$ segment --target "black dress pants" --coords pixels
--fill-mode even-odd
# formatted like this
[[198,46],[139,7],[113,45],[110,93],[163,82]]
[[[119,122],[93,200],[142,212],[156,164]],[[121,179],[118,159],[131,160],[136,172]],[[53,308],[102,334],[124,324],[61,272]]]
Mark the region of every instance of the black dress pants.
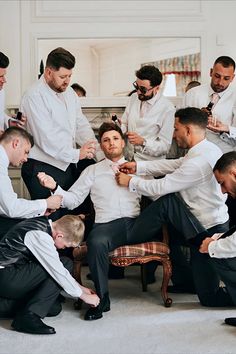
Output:
[[[205,237],[209,237],[218,232],[224,232],[228,230],[228,222],[218,225],[206,230],[189,210],[184,202],[179,197],[174,194],[170,194],[160,198],[154,202],[144,210],[136,220],[129,238],[129,243],[135,243],[146,242],[155,239],[155,235],[160,231],[161,227],[164,223],[171,224],[178,232],[178,239],[182,234],[183,243],[186,244],[186,242],[200,234],[205,234]],[[190,245],[191,255],[191,267],[194,284],[201,304],[207,306],[228,306],[230,302],[229,296],[219,288],[219,277],[209,260],[208,256],[200,253],[198,247]],[[172,241],[172,249],[174,246],[174,242]],[[174,234],[170,238],[174,238]],[[176,245],[179,247],[180,250],[180,245]],[[177,257],[176,251],[175,256]]]
[[121,218],[105,223],[100,223],[94,224],[93,228],[88,237],[87,242],[88,252],[87,257],[92,279],[94,281],[97,294],[101,299],[108,291],[108,281],[109,259],[109,252],[120,246],[127,244],[128,240],[128,236],[131,231],[135,219],[131,218]]
[[[0,268],[0,317],[15,315],[17,312],[26,311],[31,311],[42,318],[46,316],[57,299],[62,289],[43,267],[36,260],[22,265],[14,264],[4,268]],[[72,272],[73,264],[71,260],[66,257],[61,257],[61,260],[65,268]]]

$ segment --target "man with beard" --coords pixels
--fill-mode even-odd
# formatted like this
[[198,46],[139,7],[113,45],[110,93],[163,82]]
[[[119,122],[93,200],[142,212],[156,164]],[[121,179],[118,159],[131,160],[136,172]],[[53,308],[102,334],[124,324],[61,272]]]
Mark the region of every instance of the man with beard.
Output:
[[234,60],[227,56],[222,56],[217,58],[213,66],[210,70],[210,75],[211,79],[210,83],[201,85],[190,90],[185,94],[184,101],[184,107],[191,106],[208,110],[209,118],[207,134],[207,139],[213,142],[220,147],[223,153],[231,151],[235,149],[236,133],[236,90],[230,85],[234,78],[235,64]]
[[[236,305],[236,230],[235,224],[228,233],[229,237],[225,237],[226,235],[214,235],[210,238],[206,238],[201,245],[200,250],[201,253],[208,253],[210,257],[211,262],[222,279],[231,298],[234,306]],[[223,193],[228,193],[232,198],[236,198],[236,152],[232,151],[223,155],[217,162],[213,170],[217,181],[220,185]],[[225,323],[236,327],[236,317],[226,318]],[[235,214],[234,216],[234,224],[235,222]]]
[[[77,179],[83,169],[87,166],[91,164],[91,159],[95,154],[95,145],[96,141],[94,133],[87,119],[82,113],[78,97],[74,91],[69,85],[72,73],[75,63],[75,57],[69,52],[62,48],[57,48],[48,54],[44,75],[25,93],[22,99],[21,110],[27,118],[27,129],[34,137],[35,145],[29,155],[28,162],[24,163],[22,169],[22,177],[28,189],[32,199],[42,198],[46,198],[51,194],[48,190],[40,185],[37,178],[37,172],[43,171],[53,176],[63,188],[67,190]],[[86,205],[86,210],[80,210],[84,212],[89,212],[89,205]],[[55,219],[60,215],[52,217]],[[77,148],[76,144],[81,147]]]
[[[201,85],[190,90],[185,94],[184,101],[184,106],[194,106],[208,111],[209,118],[208,120],[207,139],[215,144],[225,153],[236,149],[236,90],[230,85],[234,78],[235,65],[235,61],[231,58],[227,56],[218,57],[210,71],[211,82],[208,84]],[[230,220],[231,226],[233,223],[233,214],[235,207],[235,201],[229,196],[227,203],[229,210]]]
[[165,158],[168,151],[171,145],[173,133],[174,119],[175,108],[170,101],[161,95],[160,91],[160,87],[162,80],[162,74],[155,66],[149,65],[145,65],[136,72],[136,80],[133,85],[137,92],[131,95],[125,111],[121,120],[121,126],[123,133],[126,133],[128,140],[128,147],[127,158],[131,160],[134,158],[136,160],[153,160]]

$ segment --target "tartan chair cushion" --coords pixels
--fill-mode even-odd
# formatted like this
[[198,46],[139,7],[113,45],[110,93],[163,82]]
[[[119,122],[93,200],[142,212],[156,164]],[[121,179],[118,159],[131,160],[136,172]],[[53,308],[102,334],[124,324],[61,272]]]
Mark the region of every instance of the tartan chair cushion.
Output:
[[168,245],[161,242],[146,242],[144,243],[137,244],[131,245],[127,245],[116,248],[115,250],[109,253],[110,258],[111,257],[131,257],[146,256],[152,254],[161,254],[159,255],[169,254],[169,249]]

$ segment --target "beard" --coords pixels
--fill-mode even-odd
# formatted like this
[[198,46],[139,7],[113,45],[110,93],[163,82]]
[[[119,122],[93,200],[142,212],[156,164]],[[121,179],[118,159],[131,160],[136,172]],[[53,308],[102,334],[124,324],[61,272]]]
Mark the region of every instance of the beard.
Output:
[[151,94],[147,96],[142,94],[139,94],[138,97],[140,101],[147,101],[151,99],[151,97],[152,99],[154,95],[153,92]]

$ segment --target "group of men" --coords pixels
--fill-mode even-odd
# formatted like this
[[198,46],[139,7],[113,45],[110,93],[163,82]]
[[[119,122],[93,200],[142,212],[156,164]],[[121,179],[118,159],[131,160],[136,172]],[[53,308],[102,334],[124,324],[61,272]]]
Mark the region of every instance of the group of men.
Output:
[[[27,121],[23,120],[26,130],[19,127],[11,127],[2,132],[0,140],[0,177],[1,181],[0,198],[0,222],[3,226],[0,245],[0,316],[15,316],[11,326],[16,330],[29,333],[54,334],[55,329],[46,325],[41,319],[48,315],[58,314],[61,309],[59,293],[62,288],[72,296],[79,297],[91,306],[85,314],[85,320],[95,320],[111,309],[108,285],[109,252],[122,245],[148,241],[156,237],[163,223],[167,223],[172,227],[171,238],[171,248],[179,253],[180,247],[176,246],[175,231],[181,242],[187,244],[191,251],[191,274],[181,275],[183,284],[192,282],[201,303],[206,306],[227,306],[235,304],[234,293],[236,289],[233,278],[236,246],[234,242],[235,234],[224,239],[216,240],[215,234],[226,232],[229,228],[229,219],[224,192],[235,198],[236,180],[236,152],[232,151],[236,145],[234,107],[234,91],[229,85],[234,77],[235,62],[229,57],[219,57],[211,70],[211,85],[202,94],[203,85],[190,89],[186,94],[186,108],[175,110],[174,106],[159,92],[163,74],[153,66],[144,66],[136,72],[135,91],[131,96],[121,121],[121,127],[112,122],[103,123],[99,130],[98,143],[87,119],[83,116],[77,95],[69,85],[75,58],[71,53],[62,48],[57,48],[48,55],[44,74],[23,96],[20,109]],[[81,242],[84,231],[83,221],[77,216],[60,216],[71,210],[76,214],[90,211],[90,202],[89,195],[95,212],[95,221],[86,240],[88,248],[88,263],[97,293],[76,283],[71,274],[71,261],[58,255],[55,248],[75,247]],[[23,163],[22,176],[32,200],[19,199],[13,190],[7,169],[9,165],[18,166]],[[173,137],[179,147],[189,150],[184,157],[171,160],[166,159]],[[140,214],[140,201],[143,195],[154,201]],[[224,99],[227,115],[214,117],[214,112]],[[2,68],[0,60],[0,79],[3,87],[7,65]],[[222,147],[218,139],[228,146],[227,153],[222,156]],[[206,141],[206,134],[209,130],[214,132],[212,143],[211,134]],[[177,274],[179,254],[173,264]],[[219,93],[219,97],[213,102],[212,93]],[[194,103],[187,103],[188,97],[195,97]],[[220,278],[225,284],[224,288],[219,287]],[[232,267],[233,272],[226,272],[226,266]],[[212,102],[210,114],[208,110],[208,101]],[[198,102],[199,91],[204,98]],[[227,101],[232,103],[229,109]],[[124,151],[126,140],[128,147]]]

